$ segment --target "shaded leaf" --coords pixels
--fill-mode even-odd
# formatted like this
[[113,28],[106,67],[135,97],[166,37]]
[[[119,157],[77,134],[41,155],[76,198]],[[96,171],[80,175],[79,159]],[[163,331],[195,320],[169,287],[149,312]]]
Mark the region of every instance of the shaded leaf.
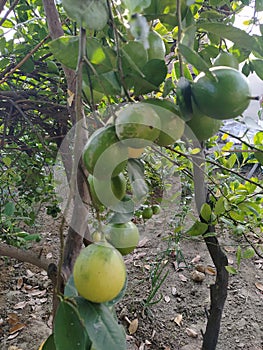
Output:
[[210,73],[209,69],[209,65],[207,64],[205,60],[203,60],[201,56],[195,51],[187,46],[181,44],[180,43],[178,47],[181,54],[182,54],[189,64],[191,64],[197,69],[200,71],[203,71],[210,75],[213,79],[214,76]]
[[251,247],[248,248],[244,251],[243,252],[242,257],[246,259],[248,259],[252,258],[255,254],[255,252],[253,248]]
[[88,337],[83,323],[78,312],[77,308],[70,302],[65,300],[61,300],[58,307],[54,322],[54,337],[56,348],[56,350],[71,350],[73,349],[86,350],[87,346]]
[[80,297],[75,298],[77,303],[79,312],[93,346],[97,350],[105,350],[105,344],[107,344],[107,350],[126,350],[126,340],[124,331],[108,308],[104,304],[100,304],[92,303],[85,299]]
[[64,292],[64,296],[67,297],[71,297],[78,296],[78,292],[75,286],[74,281],[73,275],[72,273],[68,280],[65,287]]
[[132,188],[133,196],[135,197],[135,201],[139,201],[146,197],[148,193],[149,190],[144,177],[144,166],[142,162],[140,160],[136,159],[129,159],[127,169],[130,182]]
[[55,345],[54,338],[54,334],[51,334],[47,339],[44,344],[42,350],[57,350]]
[[252,60],[253,67],[256,73],[261,80],[263,80],[263,59],[254,59],[256,60]]
[[197,26],[198,28],[203,29],[209,32],[211,32],[221,37],[229,40],[241,47],[253,51],[253,50],[257,51],[258,50],[258,46],[254,36],[251,36],[244,31],[240,29],[227,24],[222,23],[208,22],[204,22],[202,23],[198,23]]

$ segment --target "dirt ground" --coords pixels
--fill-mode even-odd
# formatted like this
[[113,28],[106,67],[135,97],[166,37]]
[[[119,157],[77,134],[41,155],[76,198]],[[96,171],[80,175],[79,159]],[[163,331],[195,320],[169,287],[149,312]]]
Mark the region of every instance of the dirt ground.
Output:
[[[166,216],[163,212],[140,226],[141,240],[139,247],[131,254],[125,257],[128,273],[128,286],[125,297],[117,305],[117,313],[127,332],[127,349],[132,350],[154,349],[167,350],[195,350],[201,348],[202,338],[206,323],[206,312],[209,308],[209,285],[214,282],[215,272],[204,243],[198,239],[183,238],[176,244],[172,234],[170,223]],[[45,272],[34,267],[14,260],[0,258],[1,273],[0,288],[0,350],[37,350],[39,345],[51,333],[52,315],[52,287]],[[263,350],[263,259],[255,257],[249,260],[243,260],[238,274],[230,276],[228,295],[223,315],[219,340],[217,350],[234,350],[238,349],[255,350]],[[35,230],[42,233],[43,239],[40,244],[45,257],[56,260],[58,250],[57,233],[58,223],[44,217]],[[242,241],[230,239],[226,233],[218,236],[232,266],[236,266],[235,253],[236,248]],[[204,271],[203,282],[193,280],[196,269]],[[165,280],[152,298],[156,285],[167,274]],[[38,243],[32,249],[39,251]],[[159,278],[155,278],[159,272]]]

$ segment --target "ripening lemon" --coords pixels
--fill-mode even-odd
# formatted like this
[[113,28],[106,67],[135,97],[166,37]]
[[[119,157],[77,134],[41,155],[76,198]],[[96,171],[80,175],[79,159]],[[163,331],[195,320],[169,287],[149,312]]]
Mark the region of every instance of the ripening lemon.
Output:
[[73,272],[74,281],[76,288],[81,296],[92,302],[99,303],[103,303],[114,299],[120,292],[124,286],[126,278],[126,268],[122,256],[118,250],[117,250],[110,244],[105,241],[101,241],[90,245],[83,249],[78,256],[74,265]]

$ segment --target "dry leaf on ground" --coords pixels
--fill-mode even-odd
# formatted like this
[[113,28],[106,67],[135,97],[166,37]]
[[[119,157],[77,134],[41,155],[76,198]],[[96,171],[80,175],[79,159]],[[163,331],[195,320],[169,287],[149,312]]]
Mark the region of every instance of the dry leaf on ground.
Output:
[[263,292],[263,284],[259,282],[256,282],[255,284],[256,288],[262,292]]
[[180,327],[183,317],[182,314],[177,314],[175,318],[174,317],[174,322]]
[[131,322],[128,329],[130,334],[133,334],[137,331],[138,327],[138,319],[135,319],[132,321]]

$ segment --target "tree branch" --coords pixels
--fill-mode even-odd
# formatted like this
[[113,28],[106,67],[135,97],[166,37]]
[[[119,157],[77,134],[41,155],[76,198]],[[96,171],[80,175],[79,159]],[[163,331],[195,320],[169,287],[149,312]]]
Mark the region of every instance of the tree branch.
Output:
[[52,263],[51,261],[44,258],[41,258],[41,254],[38,255],[30,251],[19,248],[14,247],[9,245],[5,243],[1,243],[0,246],[0,256],[4,256],[14,258],[22,262],[24,262],[29,263],[38,267],[43,270],[48,271],[48,266]]

